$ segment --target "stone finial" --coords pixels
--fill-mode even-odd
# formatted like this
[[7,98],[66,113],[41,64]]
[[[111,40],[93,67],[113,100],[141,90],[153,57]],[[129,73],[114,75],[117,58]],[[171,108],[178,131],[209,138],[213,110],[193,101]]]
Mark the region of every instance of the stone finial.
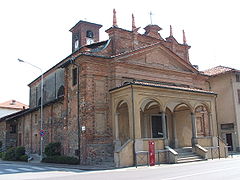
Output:
[[183,44],[186,45],[187,45],[186,40],[185,31],[183,29]]
[[134,14],[132,14],[132,30],[133,32],[136,28],[135,21]]
[[170,36],[173,36],[172,27],[170,24]]
[[113,12],[113,27],[118,27],[117,24],[116,11],[114,7]]

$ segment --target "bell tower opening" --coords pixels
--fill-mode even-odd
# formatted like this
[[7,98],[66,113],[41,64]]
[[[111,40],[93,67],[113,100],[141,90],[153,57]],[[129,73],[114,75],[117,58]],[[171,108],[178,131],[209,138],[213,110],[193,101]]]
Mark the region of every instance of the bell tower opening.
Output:
[[80,20],[75,26],[70,29],[70,32],[72,32],[72,52],[74,52],[84,45],[88,45],[99,41],[99,30],[102,26],[102,25],[89,22]]

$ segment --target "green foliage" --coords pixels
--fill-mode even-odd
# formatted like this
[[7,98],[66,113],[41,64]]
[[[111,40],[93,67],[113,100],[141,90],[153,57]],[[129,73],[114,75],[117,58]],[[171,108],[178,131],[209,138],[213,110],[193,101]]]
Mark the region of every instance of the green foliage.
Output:
[[54,143],[49,143],[45,148],[45,152],[46,156],[60,156],[61,154],[61,144],[60,142],[56,142]]
[[14,147],[12,147],[8,149],[5,154],[3,158],[3,160],[14,161],[18,158],[16,158],[16,154],[15,151],[16,153],[16,148]]
[[0,158],[2,158],[4,156],[4,152],[0,152]]
[[25,159],[27,158],[21,156],[25,156],[25,147],[23,147],[19,146],[21,147],[13,147],[9,148],[6,152],[2,154],[2,158],[3,160],[14,161],[20,160],[20,161],[24,160],[22,161],[26,161]]
[[24,161],[27,162],[28,160],[28,156],[26,155],[21,155],[19,158],[20,161]]
[[25,147],[19,146],[20,147],[16,147],[15,156],[16,154],[16,160],[20,160],[20,157],[24,155],[25,155]]
[[74,165],[79,164],[79,162],[78,158],[67,156],[50,156],[43,158],[42,162],[48,163],[52,163],[65,164],[69,164]]

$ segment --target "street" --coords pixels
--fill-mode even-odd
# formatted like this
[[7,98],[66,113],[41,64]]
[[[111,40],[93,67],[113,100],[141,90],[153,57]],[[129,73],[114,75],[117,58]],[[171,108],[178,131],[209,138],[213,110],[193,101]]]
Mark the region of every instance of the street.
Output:
[[111,170],[91,171],[85,171],[76,169],[64,168],[60,168],[44,166],[40,166],[27,164],[26,165],[16,164],[0,163],[0,180],[36,180],[34,179],[43,180],[79,180],[83,179],[92,180],[98,179],[111,180],[119,180],[123,179],[140,180],[182,180],[193,180],[208,179],[215,180],[228,179],[235,180],[240,179],[240,157],[233,157],[235,158],[230,158],[218,160],[218,159],[199,162],[180,164],[167,165],[163,165],[152,167],[140,167],[136,168],[134,167]]

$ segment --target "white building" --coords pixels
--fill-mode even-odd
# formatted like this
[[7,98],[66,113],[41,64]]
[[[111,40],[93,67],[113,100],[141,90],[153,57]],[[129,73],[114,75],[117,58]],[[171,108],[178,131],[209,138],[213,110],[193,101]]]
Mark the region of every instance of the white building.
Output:
[[11,100],[1,103],[0,104],[0,118],[13,113],[20,111],[24,109],[28,108],[28,106],[22,103],[15,100]]

